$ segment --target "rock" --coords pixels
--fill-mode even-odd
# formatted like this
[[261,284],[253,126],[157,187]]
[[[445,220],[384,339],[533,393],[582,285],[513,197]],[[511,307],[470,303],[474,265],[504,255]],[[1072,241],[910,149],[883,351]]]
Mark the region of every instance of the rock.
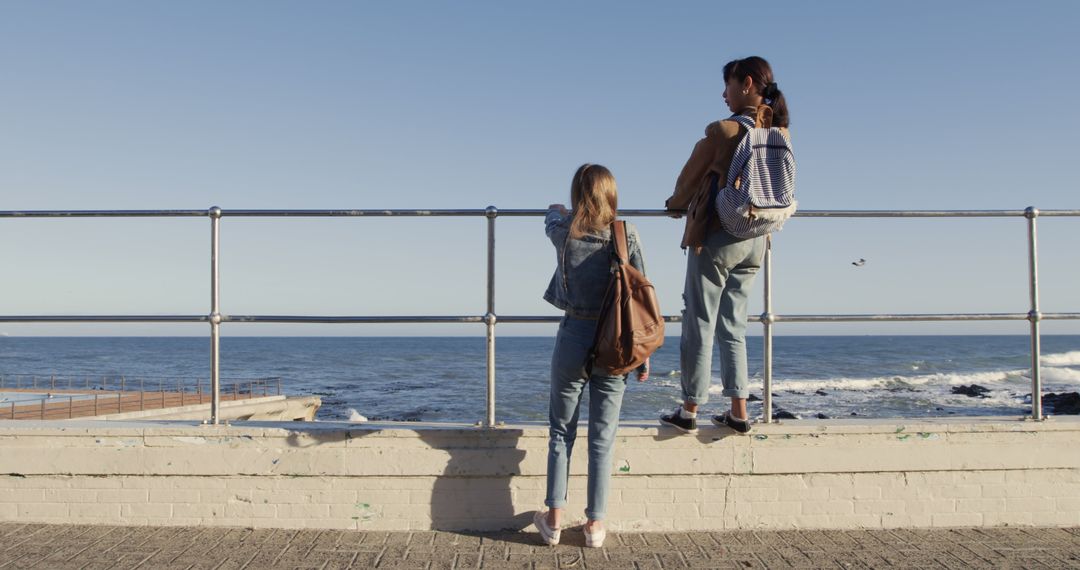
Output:
[[988,398],[989,389],[973,383],[971,386],[963,385],[952,387],[951,392],[955,394],[965,395],[971,397]]
[[1057,394],[1051,393],[1042,395],[1044,412],[1049,411],[1056,415],[1080,415],[1080,393],[1075,392]]
[[816,416],[817,419],[830,419],[828,418],[830,417],[823,413],[817,413]]
[[824,396],[829,395],[824,391],[819,389],[815,391],[815,394],[820,396]]
[[778,409],[773,415],[773,419],[799,419],[796,415],[792,413],[782,409]]
[[851,412],[850,415],[853,416],[858,416],[858,413],[856,412]]
[[905,392],[918,392],[918,390],[909,386],[892,386],[884,389],[890,392],[896,393]]
[[757,396],[754,394],[750,394],[748,398],[748,401],[761,401],[761,398]]

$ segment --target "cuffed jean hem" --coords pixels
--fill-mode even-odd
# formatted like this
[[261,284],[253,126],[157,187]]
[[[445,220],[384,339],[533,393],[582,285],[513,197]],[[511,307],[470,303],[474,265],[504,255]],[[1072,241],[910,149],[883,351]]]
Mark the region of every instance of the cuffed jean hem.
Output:
[[725,389],[721,392],[724,397],[746,399],[749,397],[750,393],[749,389]]
[[594,521],[599,521],[604,520],[606,514],[602,512],[596,513],[598,512],[594,512],[590,513],[587,509],[585,512],[587,519]]
[[684,403],[688,403],[700,406],[707,404],[709,401],[709,397],[700,397],[688,396],[684,395]]
[[565,509],[567,504],[566,500],[559,501],[545,500],[545,506],[552,508]]

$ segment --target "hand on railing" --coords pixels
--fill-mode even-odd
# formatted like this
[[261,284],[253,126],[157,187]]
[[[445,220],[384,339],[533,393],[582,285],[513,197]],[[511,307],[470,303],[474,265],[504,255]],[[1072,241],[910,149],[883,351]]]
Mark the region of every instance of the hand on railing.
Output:
[[557,211],[565,218],[569,213],[568,209],[562,204],[550,204],[548,208],[549,210],[553,210]]
[[650,375],[650,360],[648,357],[643,364],[636,369],[637,376],[638,382],[643,382],[647,381]]

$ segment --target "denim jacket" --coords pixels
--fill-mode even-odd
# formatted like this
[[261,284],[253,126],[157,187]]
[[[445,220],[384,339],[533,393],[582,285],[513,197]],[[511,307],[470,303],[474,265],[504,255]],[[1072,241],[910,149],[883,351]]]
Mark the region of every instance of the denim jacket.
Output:
[[[544,295],[544,299],[556,307],[565,311],[568,316],[589,319],[597,319],[610,277],[612,258],[614,254],[610,228],[575,239],[569,237],[571,218],[562,216],[558,211],[552,210],[545,216],[545,231],[555,247],[557,260],[557,267]],[[627,244],[630,264],[641,272],[645,272],[641,245],[635,226],[627,223]]]

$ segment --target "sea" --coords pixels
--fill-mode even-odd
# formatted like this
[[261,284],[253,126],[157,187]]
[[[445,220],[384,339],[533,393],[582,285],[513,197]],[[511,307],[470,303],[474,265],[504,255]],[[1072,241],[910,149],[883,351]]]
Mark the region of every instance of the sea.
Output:
[[[1019,416],[1030,413],[1030,344],[1027,336],[778,336],[774,338],[774,407],[800,418],[879,418],[943,416]],[[256,378],[270,378],[273,391],[279,378],[284,394],[321,396],[317,421],[428,421],[476,423],[485,416],[486,386],[485,338],[477,337],[225,337],[221,338],[221,373],[225,391]],[[208,386],[209,342],[206,337],[0,337],[0,379],[7,387],[32,377],[58,383],[113,388],[121,377],[128,389],[141,384],[149,390],[162,386]],[[496,344],[496,420],[505,422],[546,421],[553,337],[500,337]],[[652,420],[681,401],[678,337],[670,337],[652,359],[652,376],[644,383],[630,377],[622,408],[623,420]],[[1043,336],[1042,341],[1042,373],[1044,393],[1080,391],[1080,335]],[[752,399],[761,397],[762,338],[747,337]],[[726,403],[715,364],[712,397],[705,410],[721,410]],[[987,390],[973,396],[954,391],[974,384]],[[761,417],[761,401],[750,401],[750,414]],[[588,417],[586,396],[581,417]]]

